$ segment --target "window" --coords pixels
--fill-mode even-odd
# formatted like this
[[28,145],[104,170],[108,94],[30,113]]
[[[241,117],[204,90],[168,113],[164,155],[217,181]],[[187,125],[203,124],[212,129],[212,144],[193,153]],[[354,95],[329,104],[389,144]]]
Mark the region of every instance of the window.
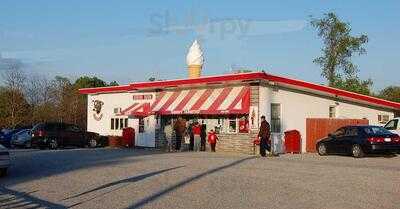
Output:
[[145,126],[144,119],[143,118],[139,118],[139,133],[144,133],[145,131]]
[[115,120],[115,129],[116,131],[119,127],[119,120],[117,117]]
[[122,118],[118,119],[120,120],[120,129],[123,129],[124,127],[124,119]]
[[349,137],[357,136],[358,134],[358,128],[352,127],[354,128],[347,128],[346,131],[345,136],[351,136]]
[[329,118],[336,118],[336,106],[329,106]]
[[281,108],[280,104],[272,103],[271,106],[271,132],[274,133],[281,133]]
[[128,127],[128,118],[125,118],[125,124],[124,122],[125,127]]
[[387,123],[384,128],[388,130],[395,130],[397,129],[398,121],[399,120],[394,119],[396,120],[392,120]]
[[392,133],[382,127],[375,126],[373,127],[365,127],[364,130],[366,134],[371,135],[387,135]]
[[114,130],[115,125],[114,127],[115,123],[114,125],[115,121],[114,123],[114,118],[111,118],[111,130]]
[[345,128],[341,128],[337,130],[332,134],[336,137],[341,137],[345,135]]
[[378,117],[378,122],[382,124],[384,124],[388,122],[389,120],[389,115],[385,115],[379,114]]
[[231,117],[233,118],[229,118],[229,125],[228,132],[231,133],[237,133],[237,121],[236,117]]

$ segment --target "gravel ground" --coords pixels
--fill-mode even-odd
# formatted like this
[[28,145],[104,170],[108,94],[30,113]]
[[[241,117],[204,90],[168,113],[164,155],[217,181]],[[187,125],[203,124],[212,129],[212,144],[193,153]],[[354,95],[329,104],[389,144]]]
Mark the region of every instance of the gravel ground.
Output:
[[333,156],[321,157],[313,154],[295,155],[284,155],[272,158],[262,158],[243,155],[223,153],[166,153],[144,150],[106,149],[75,149],[51,151],[27,150],[12,151],[13,164],[7,177],[0,179],[0,208],[30,208],[34,207],[51,208],[216,208],[298,208],[302,209],[323,208],[372,208],[400,208],[400,157],[387,157],[377,156],[360,159],[341,156]]

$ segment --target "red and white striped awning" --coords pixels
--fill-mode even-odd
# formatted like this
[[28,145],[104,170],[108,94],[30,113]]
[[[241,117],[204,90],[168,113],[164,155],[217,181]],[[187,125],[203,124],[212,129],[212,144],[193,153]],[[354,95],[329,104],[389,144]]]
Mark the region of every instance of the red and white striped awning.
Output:
[[174,114],[249,114],[250,98],[250,88],[247,86],[240,86],[238,87],[212,88],[206,89],[195,89],[171,91],[167,91],[161,92],[157,99],[151,106],[151,112],[157,114],[163,115]]
[[135,116],[142,117],[148,116],[151,112],[150,103],[146,102],[147,103],[140,103],[136,102],[127,108],[121,111],[119,115]]

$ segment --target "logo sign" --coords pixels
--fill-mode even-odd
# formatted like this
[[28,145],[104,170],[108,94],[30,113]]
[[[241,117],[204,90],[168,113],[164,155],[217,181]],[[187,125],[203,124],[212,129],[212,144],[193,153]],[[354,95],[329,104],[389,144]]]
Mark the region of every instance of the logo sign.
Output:
[[105,103],[100,100],[92,100],[93,106],[93,112],[94,110],[93,116],[96,121],[100,121],[102,119],[103,115],[103,113],[101,113],[102,107],[104,104]]
[[151,94],[142,94],[140,95],[133,95],[133,100],[149,100],[153,99],[153,95]]

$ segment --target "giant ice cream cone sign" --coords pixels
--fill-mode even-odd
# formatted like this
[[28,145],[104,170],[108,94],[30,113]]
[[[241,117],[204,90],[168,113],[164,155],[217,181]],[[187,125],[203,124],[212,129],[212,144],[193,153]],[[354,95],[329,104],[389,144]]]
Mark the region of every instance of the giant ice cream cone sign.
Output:
[[201,72],[204,61],[203,53],[201,48],[197,40],[195,40],[190,48],[186,58],[188,69],[189,78],[197,78],[201,76]]

